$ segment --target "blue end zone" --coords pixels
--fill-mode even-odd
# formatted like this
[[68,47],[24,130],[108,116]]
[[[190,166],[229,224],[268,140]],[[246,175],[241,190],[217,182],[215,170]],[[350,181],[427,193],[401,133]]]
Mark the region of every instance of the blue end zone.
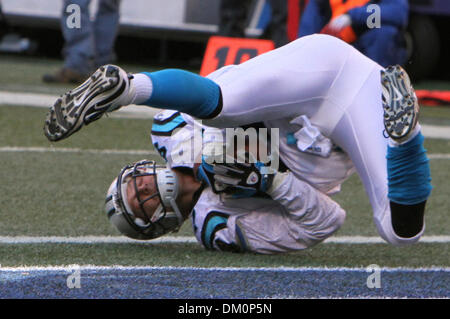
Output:
[[380,278],[381,288],[367,288],[367,277],[372,274],[362,269],[337,270],[325,269],[293,269],[287,270],[279,269],[232,269],[156,268],[149,267],[136,269],[80,269],[80,288],[67,288],[67,277],[72,273],[67,270],[0,271],[0,298],[147,298],[156,299],[165,298],[200,299],[217,298],[314,298],[320,297],[343,298],[386,298],[450,298],[450,270],[381,270]]

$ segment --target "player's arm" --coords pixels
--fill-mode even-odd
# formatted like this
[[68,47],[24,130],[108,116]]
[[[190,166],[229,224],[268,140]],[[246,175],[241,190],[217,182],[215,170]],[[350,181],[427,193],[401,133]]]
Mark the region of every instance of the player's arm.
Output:
[[[297,179],[290,173],[283,173],[269,191],[273,200],[265,198],[239,199],[234,201],[242,201],[238,212],[232,213],[228,210],[221,210],[219,206],[209,211],[202,220],[200,215],[201,207],[196,207],[197,215],[196,232],[197,238],[207,249],[224,251],[241,252],[252,252],[265,254],[282,253],[305,249],[314,246],[330,236],[340,228],[345,218],[345,212],[332,200],[306,183]],[[245,212],[246,205],[251,200],[252,206]]]
[[302,232],[301,239],[310,246],[317,244],[330,236],[340,228],[344,222],[346,214],[344,210],[334,201],[330,197],[316,189],[307,183],[299,179],[291,172],[288,171],[283,173],[277,173],[274,178],[272,184],[267,191],[271,198],[283,206],[293,219]]
[[[267,175],[267,170],[263,170],[264,165],[260,164],[243,165],[245,164],[207,164],[209,168],[203,163],[200,168],[207,171],[203,178],[210,184],[218,182],[225,186],[221,192],[227,192],[238,198],[252,196],[257,193],[264,192],[284,208],[283,212],[288,215],[290,225],[280,225],[285,223],[274,223],[283,227],[287,227],[286,231],[291,234],[284,237],[282,245],[288,250],[298,248],[301,243],[303,248],[312,246],[324,240],[338,230],[345,220],[345,211],[332,199],[298,178],[291,172],[272,172]],[[244,221],[252,217],[242,217],[240,233],[243,234],[247,233],[257,241],[259,237],[264,238],[278,238],[280,233],[275,230],[267,232],[257,230],[259,226]],[[261,219],[261,223],[270,223],[271,215],[265,219]],[[293,232],[297,236],[292,236]]]
[[230,222],[231,222],[230,216],[232,215],[229,210],[225,210],[215,207],[212,209],[201,203],[198,203],[193,211],[192,216],[193,224],[196,237],[200,244],[209,250],[213,250],[233,252],[246,252],[246,247],[239,242],[239,236],[236,235],[236,230]]

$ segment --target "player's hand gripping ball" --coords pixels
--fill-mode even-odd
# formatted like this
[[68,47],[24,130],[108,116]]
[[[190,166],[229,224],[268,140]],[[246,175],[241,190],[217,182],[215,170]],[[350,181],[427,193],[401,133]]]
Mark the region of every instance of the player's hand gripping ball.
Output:
[[224,193],[231,194],[233,198],[251,197],[259,193],[265,193],[271,185],[275,174],[269,167],[255,159],[250,153],[246,153],[236,158],[225,157],[225,163],[219,163],[215,162],[206,156],[202,156],[202,163],[199,168],[199,177],[209,185],[215,193]]

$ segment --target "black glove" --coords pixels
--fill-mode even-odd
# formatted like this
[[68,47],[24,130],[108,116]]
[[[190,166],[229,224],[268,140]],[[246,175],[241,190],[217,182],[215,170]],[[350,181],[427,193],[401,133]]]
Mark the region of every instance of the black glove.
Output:
[[199,174],[200,178],[208,183],[212,188],[213,192],[218,193],[231,193],[234,198],[250,197],[260,192],[265,193],[271,185],[276,172],[269,167],[260,162],[256,161],[247,152],[241,160],[228,159],[227,163],[208,163],[203,156],[202,163],[199,168]]

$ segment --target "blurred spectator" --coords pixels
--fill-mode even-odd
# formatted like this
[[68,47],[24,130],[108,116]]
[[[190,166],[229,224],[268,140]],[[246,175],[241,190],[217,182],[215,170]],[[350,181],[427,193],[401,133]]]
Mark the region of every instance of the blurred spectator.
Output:
[[[63,49],[64,63],[63,67],[54,74],[47,74],[43,76],[43,82],[75,83],[79,83],[83,81],[97,68],[102,65],[109,63],[113,60],[113,53],[114,45],[119,25],[119,12],[120,0],[98,0],[98,9],[94,21],[91,21],[89,11],[90,0],[64,0],[63,10],[61,22],[61,27],[65,43]],[[73,13],[71,10],[67,10],[69,5],[78,5],[80,9],[80,27],[75,27],[67,23]]]
[[288,0],[288,9],[287,24],[286,22],[287,27],[287,31],[288,41],[294,41],[298,37],[300,22],[301,24],[302,13],[303,13],[308,2],[308,0]]
[[[299,31],[299,37],[316,33],[324,33],[336,36],[351,44],[361,52],[384,67],[395,64],[405,64],[407,56],[404,34],[408,21],[409,5],[407,0],[309,0],[301,21]],[[373,7],[367,7],[374,4],[378,5],[380,16],[379,25],[374,27],[371,23],[374,12]]]
[[5,18],[3,13],[1,0],[0,1],[0,37],[6,31],[7,27],[6,18]]
[[266,27],[262,37],[265,38],[272,39],[274,42],[276,47],[282,46],[288,43],[287,30],[287,9],[288,7],[287,0],[268,0],[271,8],[271,18],[268,26]]
[[[221,0],[220,7],[220,12],[219,29],[218,34],[222,36],[235,37],[245,37],[245,29],[247,24],[247,20],[250,7],[252,1],[248,0]],[[271,11],[271,18],[269,23],[263,33],[262,38],[272,39],[274,42],[276,47],[280,47],[288,42],[286,29],[287,13],[287,0],[267,0],[270,5]]]
[[219,28],[218,33],[220,36],[235,37],[245,37],[245,30],[247,18],[247,14],[249,9],[250,4],[250,0],[221,0],[220,4],[219,15]]

